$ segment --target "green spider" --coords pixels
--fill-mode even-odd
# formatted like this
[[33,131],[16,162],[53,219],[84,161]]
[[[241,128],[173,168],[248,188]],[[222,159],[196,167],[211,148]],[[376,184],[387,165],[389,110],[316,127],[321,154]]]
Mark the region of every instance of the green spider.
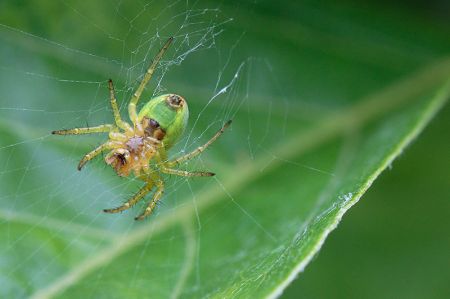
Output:
[[105,162],[112,167],[119,176],[128,176],[132,174],[147,183],[133,197],[119,207],[102,210],[107,213],[117,213],[131,208],[156,186],[156,191],[145,209],[135,220],[141,220],[150,215],[161,198],[164,191],[164,182],[161,177],[161,173],[186,177],[211,177],[215,173],[197,171],[193,172],[175,169],[177,165],[195,157],[201,153],[218,138],[231,123],[231,119],[225,123],[221,129],[207,142],[193,151],[173,160],[168,160],[167,150],[171,148],[182,135],[187,125],[189,113],[186,100],[181,96],[174,94],[167,94],[150,99],[137,114],[136,107],[143,90],[151,78],[160,60],[174,39],[170,37],[156,56],[145,74],[141,83],[132,97],[128,106],[129,117],[133,125],[122,120],[118,108],[112,80],[109,80],[110,101],[114,116],[115,124],[105,124],[93,127],[68,129],[53,131],[52,134],[61,135],[73,135],[97,133],[109,133],[109,140],[84,156],[79,163],[77,170],[81,170],[86,163],[104,151],[110,151],[104,158]]

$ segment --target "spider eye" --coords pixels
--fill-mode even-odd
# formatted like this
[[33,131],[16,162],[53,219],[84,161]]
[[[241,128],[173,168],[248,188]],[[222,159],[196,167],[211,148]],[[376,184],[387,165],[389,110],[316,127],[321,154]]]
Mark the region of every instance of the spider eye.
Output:
[[180,108],[183,104],[183,100],[182,97],[173,94],[168,96],[167,100],[170,106],[176,109]]

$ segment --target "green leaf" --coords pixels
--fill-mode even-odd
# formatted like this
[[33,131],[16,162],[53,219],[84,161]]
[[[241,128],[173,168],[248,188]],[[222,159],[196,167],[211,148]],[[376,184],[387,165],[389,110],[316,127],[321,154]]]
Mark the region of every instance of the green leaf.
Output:
[[[75,1],[55,4],[21,6],[11,1],[0,10],[0,155],[0,236],[3,241],[0,250],[0,297],[13,298],[83,297],[126,298],[208,297],[219,298],[250,297],[277,297],[311,260],[348,209],[361,198],[374,181],[417,136],[445,103],[450,93],[450,69],[448,29],[402,10],[393,10],[394,18],[383,7],[371,6],[372,19],[367,20],[366,9],[356,2],[337,6],[328,1],[297,4],[217,4],[204,2],[193,5],[179,2],[124,5],[99,2],[80,4]],[[175,40],[145,97],[156,87],[156,93],[173,91],[183,95],[189,102],[191,114],[190,128],[171,156],[191,150],[207,141],[225,120],[233,118],[233,126],[199,158],[189,163],[186,168],[211,170],[218,174],[213,178],[188,180],[166,177],[166,193],[158,210],[145,222],[136,222],[132,219],[144,207],[145,201],[123,214],[109,215],[101,213],[102,208],[114,207],[131,196],[143,184],[132,178],[119,178],[99,159],[78,173],[75,166],[83,154],[106,139],[100,136],[50,136],[51,130],[111,122],[106,80],[111,77],[116,83],[122,115],[126,116],[126,106],[136,82],[165,38],[174,34]]]
[[450,271],[443,261],[448,254],[450,239],[442,238],[446,233],[449,221],[448,216],[448,199],[449,163],[443,163],[442,158],[446,155],[448,139],[443,138],[450,128],[450,105],[446,105],[421,136],[395,163],[393,167],[380,176],[358,204],[347,213],[336,232],[330,235],[320,252],[320,258],[315,258],[298,279],[287,288],[283,294],[282,298],[360,298],[443,298],[448,291],[447,279]]

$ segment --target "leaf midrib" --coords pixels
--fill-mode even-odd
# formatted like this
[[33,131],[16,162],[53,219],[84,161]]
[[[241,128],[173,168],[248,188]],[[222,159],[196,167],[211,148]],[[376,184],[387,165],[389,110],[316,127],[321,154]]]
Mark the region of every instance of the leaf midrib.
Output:
[[[450,77],[450,58],[445,58],[418,72],[404,80],[366,98],[356,105],[320,122],[310,130],[301,132],[288,142],[273,150],[276,155],[288,159],[299,156],[312,148],[336,137],[350,127],[354,128],[363,126],[379,115],[390,111],[404,102],[425,91],[442,84]],[[138,245],[148,238],[165,230],[171,226],[189,218],[196,214],[193,203],[180,206],[149,223],[118,239],[110,245],[101,250],[97,254],[81,263],[76,267],[45,288],[40,290],[33,294],[32,298],[48,298],[60,293],[69,287],[75,284],[96,269],[107,264],[118,256]],[[259,177],[267,174],[267,172],[283,164],[281,160],[276,160],[263,172],[259,171],[266,162],[264,158],[245,163],[246,167],[242,167],[238,173],[230,177],[223,183],[230,192],[236,192]],[[225,198],[222,189],[214,186],[198,195],[196,202],[198,211],[205,210]]]

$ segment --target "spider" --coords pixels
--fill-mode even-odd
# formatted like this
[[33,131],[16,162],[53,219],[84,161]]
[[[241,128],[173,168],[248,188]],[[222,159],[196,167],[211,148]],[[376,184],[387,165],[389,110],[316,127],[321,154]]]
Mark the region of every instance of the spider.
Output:
[[143,212],[134,220],[142,220],[151,214],[164,192],[164,182],[160,174],[176,175],[186,177],[209,177],[215,174],[211,172],[179,170],[174,167],[199,155],[218,138],[231,123],[230,119],[223,126],[208,142],[189,153],[172,160],[168,159],[167,152],[182,135],[187,125],[189,113],[186,100],[181,96],[174,94],[160,95],[149,100],[137,114],[136,107],[145,87],[150,80],[160,60],[173,41],[171,36],[155,57],[143,77],[142,81],[128,104],[128,111],[131,125],[121,118],[117,104],[113,83],[111,78],[108,82],[110,97],[110,103],[112,108],[115,124],[105,124],[93,127],[76,128],[53,131],[52,134],[61,135],[74,135],[98,133],[109,133],[109,139],[104,143],[85,155],[78,164],[78,170],[81,170],[86,163],[106,150],[110,152],[104,156],[105,163],[110,165],[119,176],[125,177],[132,174],[146,183],[133,197],[118,207],[102,210],[107,213],[117,213],[129,209],[145,197],[152,189],[157,188]]

